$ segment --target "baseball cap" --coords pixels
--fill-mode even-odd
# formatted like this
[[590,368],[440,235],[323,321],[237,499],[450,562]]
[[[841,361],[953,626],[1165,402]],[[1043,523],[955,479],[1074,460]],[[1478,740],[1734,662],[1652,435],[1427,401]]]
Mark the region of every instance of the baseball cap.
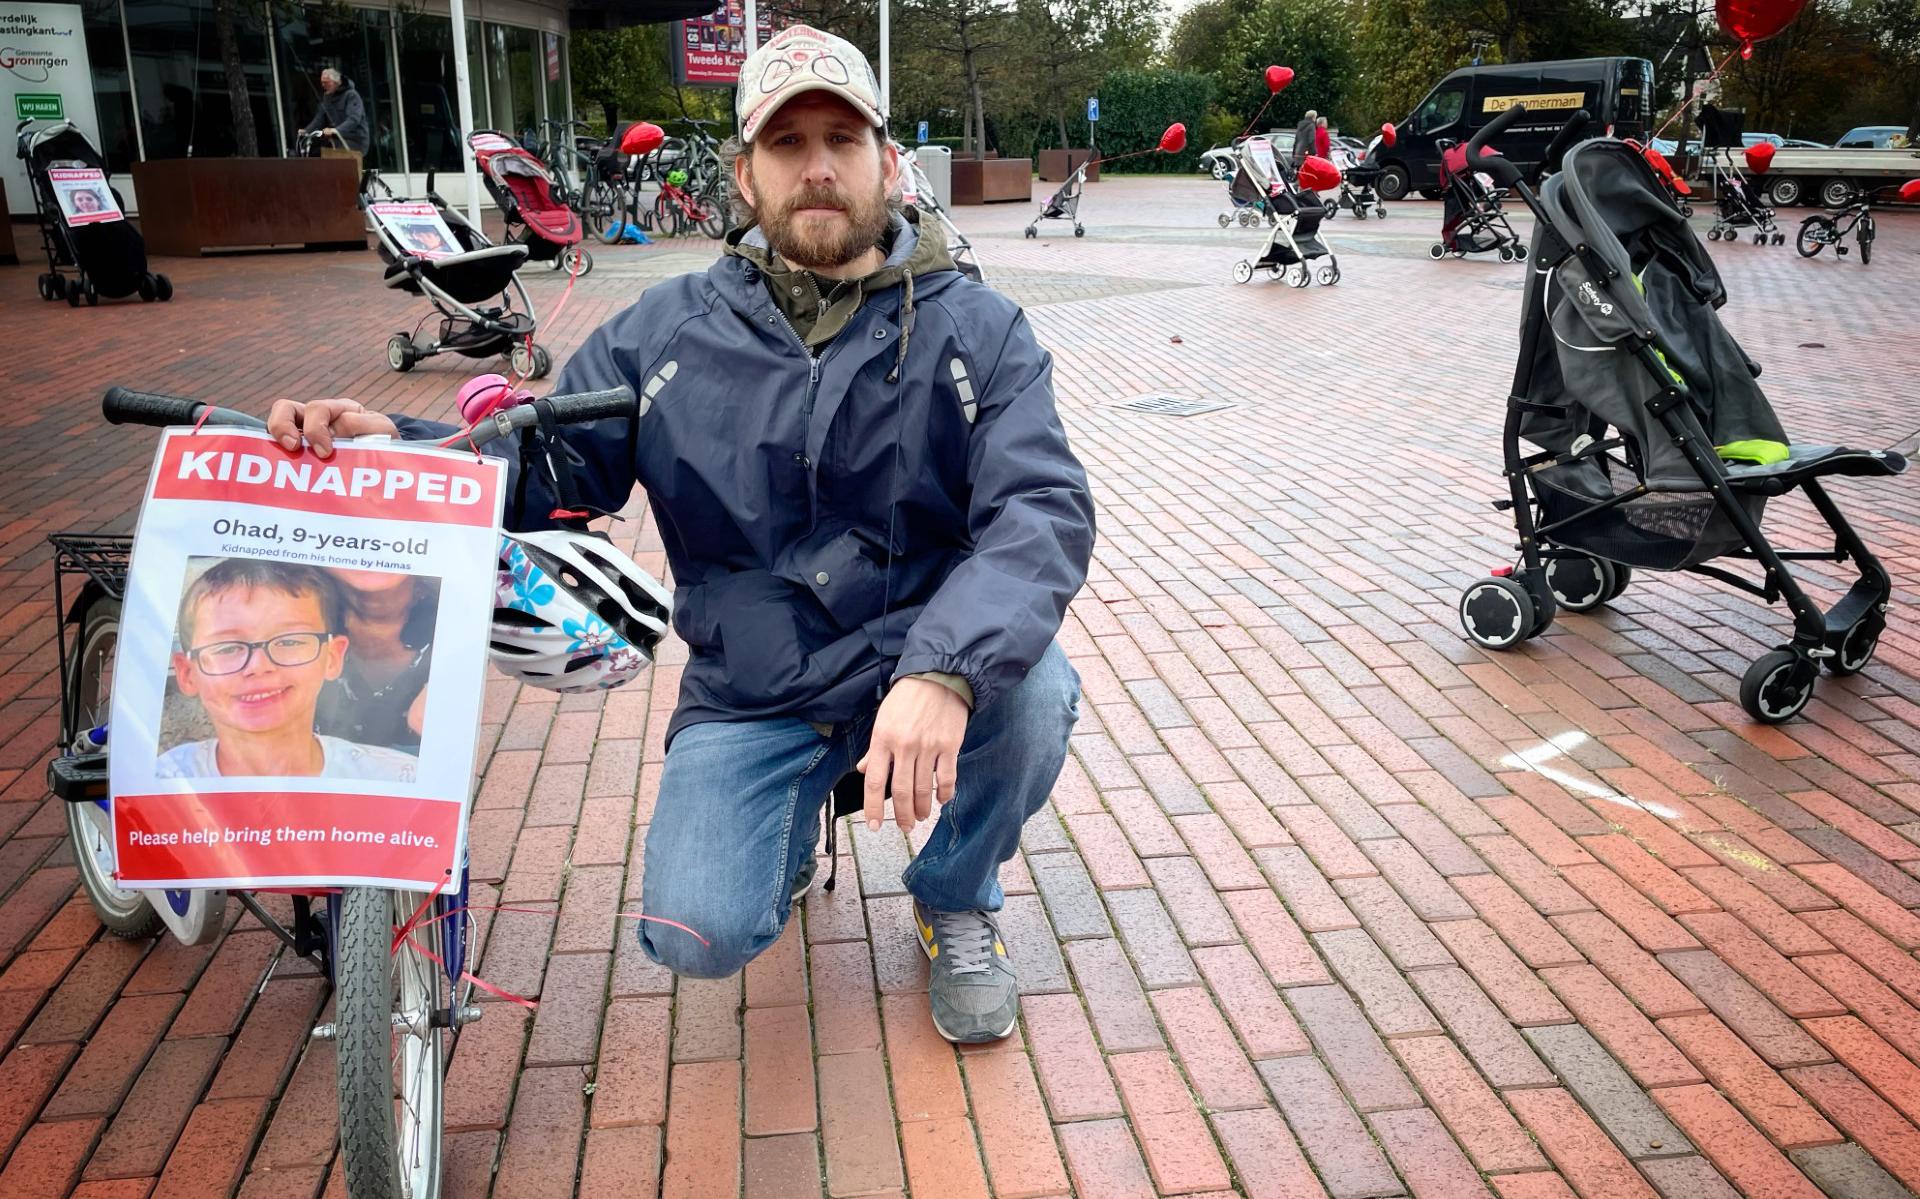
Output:
[[866,57],[847,40],[802,24],[782,29],[746,59],[740,70],[737,107],[744,142],[751,142],[762,124],[786,102],[805,92],[820,90],[830,91],[849,103],[878,129],[886,124],[879,106],[877,81]]

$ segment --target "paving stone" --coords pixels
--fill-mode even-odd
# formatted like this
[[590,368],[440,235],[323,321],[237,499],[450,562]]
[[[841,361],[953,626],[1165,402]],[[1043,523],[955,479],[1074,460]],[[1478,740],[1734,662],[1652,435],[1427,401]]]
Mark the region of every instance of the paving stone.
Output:
[[1525,1036],[1559,1075],[1563,1083],[1632,1159],[1692,1153],[1693,1146],[1587,1030],[1575,1025],[1524,1029]]

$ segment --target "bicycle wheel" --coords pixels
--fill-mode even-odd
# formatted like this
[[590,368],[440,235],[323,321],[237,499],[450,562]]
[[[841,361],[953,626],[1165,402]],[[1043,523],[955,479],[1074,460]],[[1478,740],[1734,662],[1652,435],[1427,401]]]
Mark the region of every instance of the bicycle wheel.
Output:
[[[66,802],[66,817],[83,890],[101,923],[114,935],[139,940],[159,932],[162,920],[143,892],[119,888],[113,877],[114,863],[110,807],[105,801]],[[89,603],[81,615],[79,639],[67,667],[68,727],[77,732],[106,725],[122,602],[102,594]]]
[[719,239],[726,230],[725,209],[726,199],[716,186],[696,195],[693,200],[695,223],[702,234],[710,238]]
[[662,237],[677,236],[683,231],[684,219],[677,205],[673,203],[667,191],[663,189],[655,198],[653,209],[654,225]]
[[1815,256],[1834,239],[1835,223],[1829,218],[1817,215],[1805,218],[1796,238],[1796,248],[1801,256],[1810,258]]
[[445,1030],[449,1000],[445,974],[432,957],[438,924],[418,927],[396,945],[393,939],[425,897],[419,893],[350,886],[340,897],[335,964],[335,1024],[341,1152],[347,1192],[354,1199],[437,1199],[441,1183],[444,1112]]
[[623,189],[610,181],[596,180],[590,185],[585,203],[586,211],[585,218],[595,238],[604,244],[613,244],[618,241],[624,225],[624,215],[621,208]]
[[1863,266],[1870,264],[1872,247],[1875,235],[1873,222],[1869,218],[1862,221],[1856,233],[1861,262]]

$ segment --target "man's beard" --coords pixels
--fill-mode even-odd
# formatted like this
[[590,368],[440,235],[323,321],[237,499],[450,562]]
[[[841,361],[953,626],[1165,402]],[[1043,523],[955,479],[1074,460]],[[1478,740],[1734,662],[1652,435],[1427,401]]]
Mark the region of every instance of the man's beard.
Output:
[[[889,226],[890,216],[882,185],[877,184],[865,202],[829,187],[804,187],[785,202],[758,215],[771,249],[786,262],[803,269],[820,270],[841,267],[876,247]],[[826,207],[839,208],[847,219],[843,226],[828,219],[804,224],[794,216],[798,209]]]

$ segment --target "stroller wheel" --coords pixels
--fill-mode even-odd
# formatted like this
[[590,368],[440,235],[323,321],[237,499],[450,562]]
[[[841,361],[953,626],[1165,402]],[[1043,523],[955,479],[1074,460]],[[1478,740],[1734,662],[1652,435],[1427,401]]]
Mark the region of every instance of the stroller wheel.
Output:
[[1498,258],[1503,263],[1510,263],[1514,261],[1514,256],[1512,248],[1506,245],[1501,245],[1498,250]]
[[1339,276],[1337,270],[1331,266],[1324,266],[1317,272],[1317,279],[1320,284],[1330,286],[1337,283]]
[[137,293],[143,303],[153,302],[157,296],[152,274],[143,275],[137,286]]
[[1074,236],[1077,238],[1081,238],[1085,236],[1085,231],[1084,226],[1076,225],[1074,229]]
[[1446,254],[1446,248],[1440,243],[1433,243],[1429,249],[1430,257],[1435,260],[1442,260]]
[[80,287],[76,284],[67,284],[63,295],[70,307],[77,308],[80,304],[82,295]]
[[1253,265],[1249,262],[1243,260],[1233,266],[1233,278],[1236,283],[1245,284],[1253,278]]
[[1037,232],[1035,227],[1030,225],[1024,231],[1026,238],[1033,239],[1037,237]]
[[1258,223],[1259,218],[1256,214],[1249,210],[1242,210],[1238,218],[1240,224],[1244,227],[1249,227]]
[[1471,641],[1487,649],[1506,650],[1533,635],[1538,615],[1532,596],[1522,584],[1508,577],[1492,576],[1477,580],[1463,591],[1459,604],[1459,612],[1463,628]]
[[1763,233],[1755,233],[1753,236],[1753,244],[1758,245],[1765,245],[1768,237]]
[[532,357],[532,370],[529,378],[538,379],[546,377],[551,371],[553,363],[550,353],[543,347],[536,344],[533,348]]
[[1374,215],[1376,219],[1386,219],[1387,213],[1384,204],[1376,204],[1374,211]]
[[1614,576],[1614,580],[1604,602],[1610,602],[1626,591],[1631,582],[1632,576],[1632,568],[1628,565],[1617,563],[1611,563]]
[[1277,281],[1281,279],[1286,272],[1286,268],[1277,264],[1266,266],[1266,271],[1269,279]]
[[1757,721],[1767,724],[1781,723],[1799,714],[1810,701],[1818,669],[1812,661],[1793,649],[1777,649],[1756,660],[1743,675],[1740,691],[1741,706]]
[[405,333],[398,333],[389,338],[387,345],[387,357],[390,368],[395,371],[404,373],[411,370],[418,360],[418,354],[410,336]]
[[1544,569],[1546,583],[1558,606],[1573,612],[1585,612],[1603,605],[1612,596],[1615,578],[1613,565],[1605,560],[1583,555],[1548,559]]
[[96,287],[91,279],[86,279],[83,286],[83,293],[86,304],[90,307],[97,306],[99,302],[99,295]]
[[1299,288],[1308,287],[1312,281],[1312,270],[1303,262],[1292,264],[1287,269],[1287,280],[1292,287]]
[[1776,245],[1784,244],[1784,233],[1777,231],[1772,235],[1771,244]]
[[1877,648],[1878,639],[1885,626],[1884,617],[1877,611],[1870,610],[1858,620],[1835,642],[1830,639],[1828,647],[1835,651],[1834,656],[1826,660],[1827,669],[1834,675],[1843,677],[1856,674],[1870,663]]
[[1720,240],[1721,232],[1717,227],[1709,229],[1707,236],[1709,241],[1716,241]]
[[1680,206],[1681,215],[1685,218],[1691,219],[1695,214],[1695,210],[1691,204],[1684,204]]
[[154,287],[157,300],[163,303],[170,301],[174,293],[173,287],[168,276],[162,273],[154,275]]
[[1217,219],[1219,227],[1224,229],[1229,227],[1233,221],[1233,215],[1225,212],[1218,214]]
[[1513,246],[1513,257],[1514,261],[1519,262],[1525,261],[1527,257],[1527,249],[1525,245],[1517,243]]

